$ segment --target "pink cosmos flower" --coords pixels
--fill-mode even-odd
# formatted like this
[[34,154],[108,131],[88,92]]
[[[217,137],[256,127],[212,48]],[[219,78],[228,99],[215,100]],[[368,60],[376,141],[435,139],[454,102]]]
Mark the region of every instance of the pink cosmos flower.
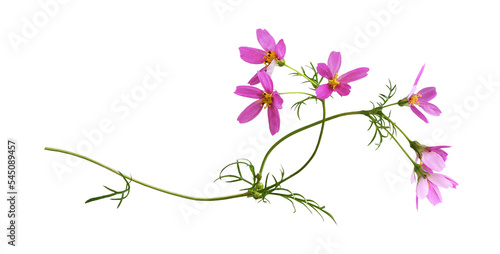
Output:
[[273,91],[273,83],[269,74],[263,71],[259,71],[257,75],[262,84],[264,91],[258,88],[251,86],[237,86],[235,94],[246,97],[257,99],[257,100],[244,109],[237,119],[241,123],[246,123],[252,120],[261,112],[262,108],[268,108],[268,118],[270,131],[272,135],[276,134],[280,128],[280,118],[278,109],[282,109],[283,100],[277,91]]
[[438,187],[447,188],[451,187],[455,189],[458,184],[457,182],[445,175],[437,173],[429,173],[427,176],[419,177],[416,189],[416,207],[418,211],[418,200],[421,199],[427,198],[431,204],[435,206],[437,204],[442,202],[442,197],[440,191]]
[[369,70],[369,68],[363,67],[352,70],[344,74],[339,77],[338,74],[341,64],[341,53],[333,51],[329,54],[328,64],[322,63],[317,64],[317,70],[320,75],[328,80],[328,83],[318,86],[316,90],[316,94],[318,98],[323,100],[329,97],[335,91],[342,96],[347,96],[350,92],[351,86],[347,83],[366,77]]
[[419,106],[426,112],[431,115],[435,116],[439,116],[441,113],[440,109],[435,105],[428,102],[433,99],[437,94],[435,87],[429,87],[421,89],[418,93],[414,94],[418,82],[421,76],[425,66],[425,63],[421,69],[416,79],[412,89],[410,93],[407,98],[407,102],[413,112],[421,119],[425,122],[428,123],[427,119],[422,112],[419,111],[415,105]]
[[[264,50],[250,47],[239,47],[240,55],[241,59],[248,63],[257,64],[262,64],[266,65],[258,72],[263,71],[271,75],[277,60],[283,60],[286,52],[286,47],[282,38],[276,45],[274,38],[270,35],[268,31],[264,29],[257,29],[257,39],[259,43]],[[256,73],[250,80],[247,84],[254,85],[259,83],[258,75]]]
[[434,171],[440,172],[441,170],[445,168],[445,163],[448,154],[441,148],[449,148],[452,146],[427,146],[429,147],[425,147],[425,149],[420,152],[421,156],[420,161],[421,159],[423,169],[431,173]]

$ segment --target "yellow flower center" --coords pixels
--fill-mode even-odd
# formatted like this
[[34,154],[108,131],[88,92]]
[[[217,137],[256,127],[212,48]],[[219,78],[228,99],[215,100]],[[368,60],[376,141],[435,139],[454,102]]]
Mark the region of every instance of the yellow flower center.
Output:
[[337,81],[338,73],[336,73],[333,79],[328,81],[328,82],[332,88],[333,89],[335,89],[336,85],[337,85],[340,83]]
[[409,103],[412,105],[416,104],[419,105],[418,98],[418,97],[422,97],[422,95],[420,94],[416,94],[418,95],[413,95],[411,98],[410,96]]
[[267,51],[265,56],[261,57],[264,59],[264,63],[266,66],[270,66],[269,65],[272,61],[272,60],[276,59],[276,53],[273,51]]
[[261,107],[264,106],[264,109],[268,107],[272,104],[272,95],[264,92],[263,95],[264,97],[258,101],[261,103]]

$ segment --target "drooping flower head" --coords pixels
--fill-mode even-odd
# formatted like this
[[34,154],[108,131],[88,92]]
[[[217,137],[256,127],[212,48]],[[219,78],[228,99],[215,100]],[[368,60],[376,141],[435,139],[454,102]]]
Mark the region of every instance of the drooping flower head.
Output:
[[[257,29],[257,39],[262,48],[263,49],[259,49],[250,47],[239,47],[240,55],[241,59],[248,63],[255,64],[264,64],[265,66],[259,71],[263,71],[271,74],[278,60],[283,62],[286,51],[286,47],[282,38],[277,44],[274,39],[267,30],[263,29]],[[247,84],[254,85],[259,83],[258,75],[256,73],[250,80]]]
[[416,206],[418,211],[418,200],[426,198],[430,201],[431,204],[435,205],[442,202],[442,199],[440,191],[438,187],[447,188],[451,187],[455,189],[458,183],[446,175],[433,172],[436,171],[441,171],[445,168],[445,163],[448,154],[442,149],[451,147],[449,146],[424,146],[415,141],[410,143],[417,153],[417,158],[416,160],[417,164],[411,177],[411,182],[415,182],[415,175],[418,177],[416,191]]
[[328,83],[318,86],[316,90],[316,94],[318,98],[323,100],[331,96],[334,91],[343,96],[347,96],[350,92],[351,86],[347,83],[366,77],[369,70],[369,68],[363,67],[352,70],[340,76],[338,74],[341,64],[341,54],[338,52],[332,51],[328,59],[328,64],[322,63],[317,64],[317,70],[320,75],[328,80]]
[[418,93],[415,94],[416,88],[425,66],[423,65],[417,77],[410,93],[407,97],[405,101],[401,100],[400,103],[401,106],[405,105],[409,105],[412,111],[421,119],[425,122],[428,123],[427,119],[423,113],[417,109],[416,105],[420,106],[425,112],[431,115],[435,116],[439,116],[441,113],[440,109],[435,105],[428,102],[431,100],[437,95],[436,88],[434,87],[429,87],[421,89]]
[[271,135],[276,134],[280,128],[280,118],[278,109],[282,109],[283,100],[277,91],[273,91],[273,83],[271,78],[268,73],[261,71],[257,73],[258,77],[262,84],[264,91],[258,88],[251,86],[237,86],[235,94],[245,97],[257,99],[257,100],[244,109],[237,119],[241,123],[246,123],[252,120],[260,113],[263,108],[268,110],[268,119]]

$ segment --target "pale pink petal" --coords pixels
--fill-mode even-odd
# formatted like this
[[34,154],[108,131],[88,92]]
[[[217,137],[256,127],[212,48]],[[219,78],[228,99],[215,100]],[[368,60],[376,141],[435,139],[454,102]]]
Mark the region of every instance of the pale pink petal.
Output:
[[259,71],[257,74],[260,81],[266,93],[271,94],[273,91],[273,83],[271,78],[268,73],[263,71]]
[[332,74],[334,75],[338,73],[341,65],[341,56],[340,52],[338,52],[332,51],[329,56],[328,63],[328,67],[329,67]]
[[411,178],[410,181],[411,179],[411,183],[412,185],[415,181],[415,173],[413,173],[411,174]]
[[421,119],[425,122],[428,123],[428,121],[426,117],[413,105],[410,106],[410,107],[413,112]]
[[452,146],[430,146],[426,147],[426,150],[435,152],[441,156],[444,162],[445,161],[447,160],[448,153],[443,150],[442,148],[449,148]]
[[349,95],[351,87],[350,85],[343,83],[337,84],[334,90],[336,92],[340,95],[342,96],[346,96]]
[[276,45],[275,49],[276,55],[279,60],[283,60],[285,56],[286,50],[286,44],[285,46],[284,42],[282,38]]
[[276,62],[274,58],[269,65],[265,67],[264,67],[266,72],[271,76],[275,68],[276,64]]
[[234,93],[241,96],[250,98],[259,99],[263,98],[263,92],[262,90],[252,86],[238,86],[237,85],[236,90]]
[[435,206],[437,204],[442,202],[442,199],[440,191],[438,187],[432,183],[429,183],[429,191],[427,197],[431,204]]
[[367,71],[368,73],[369,69],[370,68],[362,67],[350,71],[340,76],[339,76],[337,80],[342,83],[347,83],[352,82],[358,80],[367,76]]
[[272,135],[276,134],[279,131],[280,127],[280,119],[278,109],[274,106],[272,105],[268,107],[268,116],[269,126],[271,134]]
[[418,74],[414,84],[410,93],[407,98],[409,100],[414,94],[415,93],[418,82],[421,76],[425,66],[425,63],[421,68],[421,69]]
[[416,189],[416,194],[419,199],[422,199],[426,197],[428,193],[429,187],[427,179],[423,178],[419,178]]
[[445,167],[445,163],[441,156],[438,154],[434,152],[422,152],[422,159],[423,163],[431,169],[438,172],[444,169]]
[[273,105],[278,109],[282,109],[283,100],[281,96],[280,96],[278,92],[273,92],[272,97],[272,105]]
[[431,100],[436,97],[437,94],[436,89],[435,87],[427,87],[422,89],[416,94],[418,95],[416,96],[421,95],[421,97],[419,96],[419,101],[422,101],[427,102]]
[[257,29],[257,39],[262,48],[266,51],[275,51],[275,46],[276,44],[274,38],[270,35],[268,31],[264,29]]
[[453,185],[450,187],[455,188],[457,188],[455,187],[459,184],[458,183],[449,177],[445,175],[444,177],[449,181],[451,181],[449,182]]
[[332,92],[333,94],[333,89],[332,89],[330,84],[323,84],[319,86],[318,86],[316,90],[316,94],[318,99],[324,100],[331,96]]
[[254,119],[261,111],[263,107],[261,106],[261,102],[260,102],[257,100],[245,108],[242,112],[238,117],[237,120],[241,123],[246,123]]
[[333,75],[329,67],[324,63],[319,63],[316,68],[318,73],[323,77],[329,80],[332,80],[334,77],[334,73]]
[[427,178],[429,181],[440,187],[447,188],[452,187],[453,185],[444,175],[436,173],[432,173],[434,174],[430,174]]
[[246,62],[254,64],[260,64],[264,63],[264,58],[266,55],[265,51],[259,49],[248,47],[240,47],[239,50],[241,59],[245,61]]
[[427,102],[420,102],[419,105],[425,112],[429,114],[434,116],[438,116],[442,113],[438,107],[431,103]]

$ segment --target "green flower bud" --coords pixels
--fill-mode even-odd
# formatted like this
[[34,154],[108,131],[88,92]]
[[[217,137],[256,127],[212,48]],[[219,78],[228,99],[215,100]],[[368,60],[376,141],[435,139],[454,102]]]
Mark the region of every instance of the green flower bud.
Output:
[[407,98],[404,98],[398,101],[398,105],[402,107],[405,106],[409,106],[409,103]]
[[279,67],[283,67],[285,64],[285,60],[284,59],[282,60],[276,60],[276,62]]
[[258,186],[256,186],[258,191],[262,190],[264,187],[264,185],[260,182],[256,185]]

